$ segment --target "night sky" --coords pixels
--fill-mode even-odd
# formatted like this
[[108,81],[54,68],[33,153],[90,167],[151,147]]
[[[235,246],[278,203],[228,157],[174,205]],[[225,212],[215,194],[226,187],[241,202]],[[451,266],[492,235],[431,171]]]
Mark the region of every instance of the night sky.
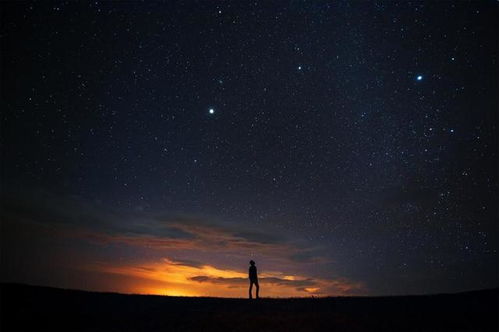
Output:
[[1,280],[79,289],[174,295],[246,296],[248,260],[256,260],[263,296],[358,295],[412,294],[464,291],[498,286],[497,135],[497,2],[290,1],[92,2],[14,2],[1,5]]

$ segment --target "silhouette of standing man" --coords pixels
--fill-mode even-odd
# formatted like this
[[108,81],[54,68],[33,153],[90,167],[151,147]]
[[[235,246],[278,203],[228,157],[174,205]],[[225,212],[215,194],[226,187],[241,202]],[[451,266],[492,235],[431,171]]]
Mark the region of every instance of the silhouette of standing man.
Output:
[[256,287],[256,299],[260,298],[259,297],[259,286],[258,282],[257,269],[253,260],[252,260],[248,263],[250,263],[249,272],[249,279],[250,283],[249,290],[249,299],[252,299],[252,289],[254,283]]

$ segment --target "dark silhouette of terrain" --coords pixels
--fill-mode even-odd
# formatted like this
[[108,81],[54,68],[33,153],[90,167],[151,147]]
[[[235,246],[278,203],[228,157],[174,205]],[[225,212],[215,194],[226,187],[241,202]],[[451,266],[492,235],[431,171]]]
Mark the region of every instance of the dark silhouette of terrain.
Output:
[[1,331],[218,331],[444,331],[497,331],[498,317],[498,289],[439,295],[387,297],[338,297],[324,298],[262,299],[255,301],[240,299],[176,297],[100,293],[13,284],[1,284]]

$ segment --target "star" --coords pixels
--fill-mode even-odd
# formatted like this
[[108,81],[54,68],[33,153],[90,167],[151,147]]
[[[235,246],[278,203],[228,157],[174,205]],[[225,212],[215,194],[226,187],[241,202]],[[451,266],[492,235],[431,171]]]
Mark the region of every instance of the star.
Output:
[[[322,295],[335,295],[335,268],[345,273],[345,282],[370,287],[354,290],[365,295],[448,292],[494,287],[493,243],[496,145],[494,124],[490,125],[490,105],[495,105],[494,76],[495,43],[490,38],[495,32],[485,5],[467,2],[457,6],[437,3],[433,6],[383,2],[372,16],[372,6],[360,1],[349,2],[348,14],[331,20],[329,13],[344,10],[343,5],[300,4],[298,14],[294,6],[280,6],[279,11],[266,11],[253,1],[215,4],[201,11],[183,5],[171,11],[168,4],[143,2],[141,15],[110,2],[100,15],[101,0],[93,0],[91,8],[85,3],[29,5],[20,13],[3,17],[7,26],[19,26],[19,14],[23,15],[22,29],[9,29],[9,41],[31,38],[30,55],[49,65],[50,71],[31,69],[30,57],[6,58],[5,74],[22,82],[20,89],[10,89],[8,114],[0,119],[10,129],[2,136],[13,152],[1,162],[2,198],[43,214],[35,218],[73,218],[90,212],[91,217],[79,222],[77,230],[105,237],[109,227],[90,221],[117,217],[135,248],[112,248],[107,251],[94,251],[91,239],[72,244],[54,223],[55,241],[28,227],[30,238],[7,242],[7,260],[17,260],[16,245],[50,258],[59,245],[61,260],[70,261],[68,252],[83,257],[78,266],[109,259],[124,266],[175,267],[176,249],[168,247],[158,256],[155,251],[162,243],[147,243],[140,237],[153,237],[176,226],[187,221],[184,229],[255,245],[249,250],[229,245],[222,249],[214,240],[199,247],[196,237],[182,238],[187,249],[177,259],[197,261],[203,266],[239,271],[252,256],[263,273],[270,258],[275,276],[296,275],[294,283],[282,282],[271,289],[275,296],[309,296],[316,291],[296,290],[301,280],[314,277],[307,260],[336,260],[315,272],[329,278],[318,286]],[[204,278],[186,280],[196,296],[245,296],[232,278],[213,279],[210,291],[198,285]],[[46,46],[55,44],[74,53],[97,54],[106,61],[92,61],[93,57],[79,57],[76,69],[72,57],[56,57]],[[35,276],[20,281],[37,283],[37,266],[26,254],[26,270],[12,270],[12,276]],[[62,269],[60,276],[39,275],[53,286],[88,286],[78,280],[67,280]],[[47,16],[63,14],[66,19],[37,30]],[[23,43],[9,42],[5,51],[16,54],[23,52]],[[405,270],[410,284],[391,274],[400,267]],[[106,280],[97,277],[91,286],[108,291]],[[102,21],[121,22],[126,17],[125,27],[103,27]],[[111,290],[130,292],[128,283],[118,283]],[[96,92],[95,81],[104,72],[105,84]],[[171,296],[188,284],[168,285]],[[290,242],[301,244],[295,252],[285,252]],[[298,260],[291,267],[284,263],[296,252]],[[265,259],[266,246],[281,245]],[[42,202],[35,201],[40,192],[47,196]],[[216,258],[205,253],[218,249]],[[117,55],[114,49],[130,49]],[[304,250],[320,244],[320,250]],[[436,266],[439,276],[430,275]],[[173,259],[165,264],[161,257]],[[79,195],[72,195],[75,185]]]

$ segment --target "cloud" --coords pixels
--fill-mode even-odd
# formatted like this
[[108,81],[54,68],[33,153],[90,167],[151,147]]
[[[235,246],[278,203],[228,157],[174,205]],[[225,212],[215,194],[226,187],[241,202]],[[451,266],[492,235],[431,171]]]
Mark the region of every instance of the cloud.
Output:
[[[310,275],[310,265],[327,261],[321,254],[321,248],[301,240],[299,236],[273,230],[270,224],[257,229],[251,229],[243,224],[199,216],[185,215],[151,215],[143,212],[126,214],[104,208],[98,204],[93,204],[76,197],[63,197],[43,191],[35,192],[30,196],[2,194],[2,242],[8,244],[4,253],[15,261],[20,259],[16,248],[20,247],[32,257],[39,257],[47,262],[54,261],[54,251],[58,254],[57,259],[67,265],[54,272],[64,274],[64,267],[103,275],[127,277],[128,282],[123,292],[152,292],[156,294],[165,294],[165,286],[171,295],[241,296],[243,288],[247,287],[247,261],[254,258],[265,273],[260,274],[260,281],[268,296],[301,296],[313,293],[323,295],[347,294],[364,289],[362,284],[343,279],[328,280]],[[76,253],[82,258],[76,260],[70,258]],[[136,280],[137,286],[131,287],[131,280]],[[75,284],[74,288],[84,288],[84,286]],[[50,244],[58,250],[49,249]],[[37,241],[44,238],[49,240]]]
[[237,284],[248,283],[248,280],[245,278],[229,278],[219,277],[199,276],[195,276],[188,279],[190,280],[202,283],[203,282],[208,282],[217,284],[232,285]]
[[183,259],[178,259],[176,260],[165,258],[164,261],[169,264],[173,265],[186,266],[198,268],[200,268],[206,264],[193,260]]
[[[141,288],[150,283],[162,282],[163,286],[157,287],[152,293],[163,295],[166,289],[178,295],[186,294],[193,295],[206,295],[226,297],[237,297],[246,296],[246,290],[249,284],[247,272],[230,269],[224,269],[211,265],[204,264],[200,265],[186,264],[171,258],[165,258],[158,262],[150,262],[139,267],[132,265],[120,265],[94,264],[86,268],[90,270],[133,277],[141,281]],[[261,289],[263,296],[280,297],[286,297],[316,295],[320,296],[333,295],[346,295],[364,291],[364,285],[344,279],[322,279],[312,278],[302,275],[289,275],[283,276],[276,272],[268,272],[261,275],[259,279]],[[141,292],[135,289],[128,292]],[[148,286],[149,291],[154,288]]]
[[139,266],[136,268],[141,269],[145,271],[152,272],[156,272],[156,269],[154,268]]
[[[354,282],[343,278],[335,279],[314,279],[301,276],[288,276],[285,278],[273,276],[259,278],[259,282],[262,288],[270,288],[277,292],[282,291],[288,294],[299,295],[309,294],[320,295],[348,295],[361,293],[365,291],[365,287],[362,283]],[[239,286],[246,286],[249,282],[247,278],[241,277],[220,277],[204,275],[198,275],[188,279],[200,283],[206,283],[225,286],[229,288],[236,288]]]
[[[264,277],[259,279],[259,284],[265,284],[283,286],[290,286],[300,288],[307,286],[316,286],[317,284],[314,280],[310,279],[297,280],[295,279],[284,279],[277,277]],[[217,284],[223,284],[228,286],[235,285],[244,284],[248,284],[248,278],[234,278],[214,277],[199,275],[201,276],[195,276],[190,278],[190,280],[198,282],[207,282]]]
[[297,289],[298,291],[302,291],[308,293],[317,293],[320,289],[316,287],[298,287]]
[[43,190],[39,190],[26,196],[20,194],[8,195],[2,195],[2,208],[0,212],[3,220],[8,223],[31,223],[52,228],[56,227],[60,232],[66,231],[68,235],[72,235],[103,243],[117,242],[132,245],[147,246],[160,249],[176,247],[206,249],[220,248],[245,249],[255,248],[260,249],[271,249],[289,242],[287,236],[283,234],[275,234],[267,230],[259,231],[247,229],[242,225],[235,223],[217,221],[204,217],[180,215],[164,217],[159,217],[144,213],[124,214],[89,203],[77,197],[60,196]]
[[235,232],[234,231],[233,236],[237,238],[241,238],[251,242],[267,244],[277,244],[286,243],[287,239],[281,236],[275,235],[277,234],[272,234],[261,232],[250,231],[246,231],[244,232]]

